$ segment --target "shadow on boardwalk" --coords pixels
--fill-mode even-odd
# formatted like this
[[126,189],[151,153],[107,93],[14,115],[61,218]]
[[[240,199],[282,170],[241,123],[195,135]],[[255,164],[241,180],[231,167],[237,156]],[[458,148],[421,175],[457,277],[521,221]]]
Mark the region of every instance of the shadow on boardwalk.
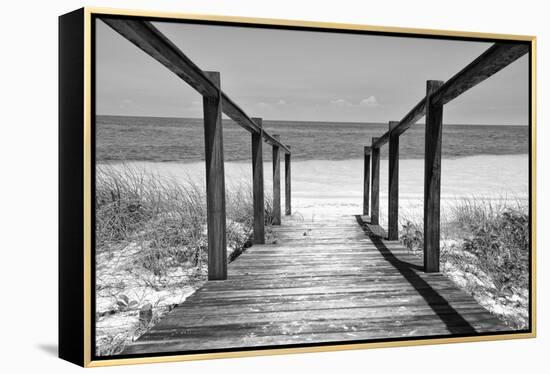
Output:
[[381,238],[372,231],[368,225],[365,225],[360,216],[356,216],[357,221],[370,238],[372,242],[383,257],[412,285],[413,285],[419,294],[423,297],[433,310],[446,325],[450,333],[454,335],[459,334],[471,335],[477,332],[447,301],[421,277],[420,277],[416,271],[422,271],[423,267],[416,264],[400,260],[388,249]]
[[182,351],[187,352],[252,347],[294,346],[304,344],[315,344],[434,336],[469,335],[507,330],[508,328],[442,274],[425,274],[420,260],[397,242],[384,240],[363,229],[357,217],[349,215],[310,223],[287,217],[280,227],[275,227],[278,239],[276,244],[254,245],[228,266],[228,280],[208,282],[124,351],[123,355]]

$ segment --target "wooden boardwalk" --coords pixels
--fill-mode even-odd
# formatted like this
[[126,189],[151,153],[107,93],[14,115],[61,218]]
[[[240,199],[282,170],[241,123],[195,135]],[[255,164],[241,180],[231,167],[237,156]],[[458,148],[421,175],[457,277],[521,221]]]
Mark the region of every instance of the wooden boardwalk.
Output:
[[134,354],[314,343],[458,334],[474,334],[509,330],[506,326],[440,273],[424,273],[420,259],[410,253],[397,242],[382,240],[367,229],[367,234],[353,215],[315,222],[309,222],[286,218],[276,230],[278,237],[277,244],[254,245],[228,266],[228,279],[223,281],[210,281],[167,315],[155,326],[126,349],[123,354]]

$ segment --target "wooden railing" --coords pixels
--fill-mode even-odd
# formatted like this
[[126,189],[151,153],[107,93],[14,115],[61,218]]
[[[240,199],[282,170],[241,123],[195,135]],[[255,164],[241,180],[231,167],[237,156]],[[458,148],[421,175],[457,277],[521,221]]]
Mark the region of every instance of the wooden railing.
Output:
[[280,174],[280,152],[285,152],[285,213],[291,215],[291,166],[290,147],[282,143],[278,135],[272,135],[264,131],[261,118],[251,118],[221,90],[220,72],[204,72],[150,22],[134,19],[106,18],[102,20],[120,34],[162,64],[187,83],[203,97],[206,174],[208,252],[208,280],[223,280],[227,278],[226,219],[224,160],[222,118],[222,112],[252,134],[251,144],[252,152],[253,202],[254,219],[253,240],[256,244],[265,244],[265,213],[262,145],[264,140],[273,147],[273,224],[279,225],[281,221]]
[[[379,225],[379,185],[380,147],[389,142],[388,228],[388,240],[398,240],[398,220],[399,136],[424,116],[426,117],[425,135],[424,210],[424,272],[439,272],[440,240],[440,195],[442,128],[443,106],[460,95],[504,68],[522,56],[529,52],[529,43],[514,43],[500,42],[495,44],[446,82],[431,80],[427,82],[426,95],[401,121],[391,121],[387,132],[379,137],[372,138],[372,145],[364,148],[364,185],[363,214],[368,215],[370,210],[371,224]],[[369,191],[371,195],[369,208]]]

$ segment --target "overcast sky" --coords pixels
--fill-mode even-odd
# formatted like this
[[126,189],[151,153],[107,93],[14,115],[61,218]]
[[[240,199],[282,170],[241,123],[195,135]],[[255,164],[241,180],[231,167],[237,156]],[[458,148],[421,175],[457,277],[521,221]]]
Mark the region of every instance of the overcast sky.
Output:
[[[267,120],[294,120],[360,122],[384,122],[401,119],[425,94],[426,79],[447,80],[490,46],[486,43],[316,32],[258,29],[221,26],[191,25],[164,22],[154,24],[202,69],[220,72],[222,89],[252,117],[262,117]],[[162,65],[147,55],[98,19],[96,30],[96,93],[97,114],[175,117],[202,117],[202,101],[200,95]],[[444,119],[446,123],[523,125],[528,124],[528,56],[524,56],[510,66],[445,106]]]

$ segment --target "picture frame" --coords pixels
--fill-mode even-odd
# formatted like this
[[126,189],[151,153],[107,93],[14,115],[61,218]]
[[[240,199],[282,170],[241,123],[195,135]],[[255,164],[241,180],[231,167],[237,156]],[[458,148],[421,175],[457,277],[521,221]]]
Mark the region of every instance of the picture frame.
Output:
[[[536,337],[536,189],[536,36],[527,36],[254,18],[170,13],[85,7],[59,17],[59,357],[78,365],[86,367],[297,353],[530,338]],[[195,333],[190,349],[176,341],[175,322],[161,330],[149,319],[144,333],[157,336],[135,346],[146,347],[115,354],[98,354],[96,325],[101,313],[97,308],[97,179],[101,140],[98,136],[98,53],[97,25],[98,19],[153,59],[156,64],[192,86],[203,98],[206,173],[205,220],[207,281],[195,291],[197,309],[185,309],[183,300],[159,318],[165,322],[176,309],[208,319],[207,309],[215,318],[216,308],[227,308],[259,298],[277,283],[292,277],[292,260],[283,258],[294,253],[297,264],[307,271],[307,261],[323,269],[322,262],[334,261],[343,265],[327,270],[326,295],[314,300],[305,297],[302,311],[286,321],[287,336],[280,332],[258,338],[258,325],[267,326],[266,317],[245,331],[251,343],[245,346],[230,342],[246,336],[206,333],[195,325],[181,327]],[[428,81],[425,96],[409,98],[419,102],[396,114],[398,121],[389,121],[387,130],[365,143],[361,151],[361,167],[356,171],[362,182],[362,208],[345,227],[332,223],[321,227],[304,223],[280,224],[294,212],[291,169],[300,157],[300,143],[287,145],[290,139],[280,138],[271,131],[223,90],[224,81],[219,72],[207,72],[154,25],[160,23],[299,33],[339,34],[342,38],[358,36],[481,43],[492,43],[487,49],[443,81]],[[525,175],[527,248],[523,278],[527,285],[526,325],[512,330],[478,305],[476,300],[442,275],[440,252],[441,229],[440,202],[443,115],[444,105],[524,56],[528,58],[523,84],[527,87],[526,122],[522,132],[528,165]],[[222,112],[252,136],[252,205],[251,249],[246,247],[246,262],[266,271],[264,261],[276,267],[283,262],[287,268],[266,281],[260,272],[245,271],[239,265],[228,267],[224,164]],[[422,262],[405,252],[399,226],[399,137],[425,115],[427,129],[423,153],[425,172],[422,179],[425,184],[423,203]],[[411,310],[422,310],[424,314],[409,314],[407,305],[385,304],[387,296],[380,296],[380,309],[353,317],[353,321],[328,332],[327,327],[341,310],[321,313],[315,323],[299,324],[322,303],[342,303],[361,311],[368,307],[350,297],[350,292],[369,293],[371,282],[379,283],[391,278],[398,288],[407,283],[423,305],[411,305]],[[262,143],[272,147],[272,222],[277,239],[272,242],[281,252],[277,254],[266,243],[266,211],[264,199],[264,167]],[[390,149],[388,154],[387,233],[380,225],[380,149],[387,143]],[[334,235],[350,232],[358,247],[349,241],[337,247],[342,258],[335,259],[334,251],[321,245],[331,242],[324,229]],[[339,272],[354,270],[358,263],[372,270],[386,268],[377,279],[352,276],[339,279]],[[387,326],[398,323],[419,332],[410,336],[390,334]],[[317,286],[297,276],[293,281],[307,294],[320,292],[306,289]],[[405,309],[398,322],[393,315],[386,324],[381,310]],[[311,246],[300,254],[296,243],[315,239],[317,231],[319,238],[314,251]],[[358,327],[356,319],[366,323],[355,339],[341,329]],[[134,301],[124,293],[115,300],[121,311]],[[245,295],[219,304],[213,302],[224,293]],[[334,99],[330,104],[339,107],[361,106],[344,99]],[[247,285],[251,278],[265,285],[253,293]],[[378,105],[374,95],[364,99],[364,106]],[[332,299],[330,289],[343,288],[339,299]],[[134,318],[146,317],[149,310],[137,309]],[[294,339],[297,329],[305,327],[308,332]],[[261,313],[273,313],[287,309],[262,309]],[[201,300],[209,299],[211,308],[202,307]],[[173,345],[160,349],[159,339]],[[231,331],[241,331],[247,323],[243,322]],[[240,313],[250,313],[251,308],[237,308]],[[386,336],[371,331],[380,326]],[[270,296],[291,297],[279,291]],[[232,276],[243,281],[226,282]],[[325,335],[316,341],[320,328]],[[283,306],[290,301],[273,302]],[[285,183],[281,191],[281,173]]]

